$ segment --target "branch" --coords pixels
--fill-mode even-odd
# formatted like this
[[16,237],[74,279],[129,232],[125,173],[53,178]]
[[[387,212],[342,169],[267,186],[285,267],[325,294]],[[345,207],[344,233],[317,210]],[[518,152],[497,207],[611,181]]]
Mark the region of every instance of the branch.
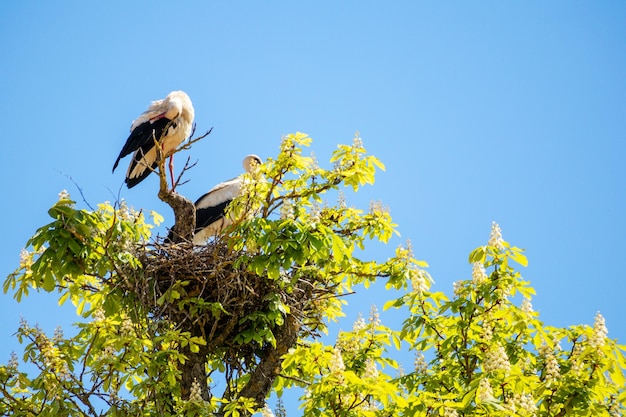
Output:
[[[182,150],[186,150],[190,149],[192,144],[197,142],[208,136],[211,132],[212,132],[213,128],[212,126],[209,130],[199,137],[190,139],[189,141],[179,146],[172,154],[176,153]],[[194,123],[191,134],[192,137],[195,132],[196,128],[196,127],[195,123]]]
[[172,242],[189,241],[193,238],[196,220],[195,207],[193,203],[183,196],[168,188],[165,166],[165,160],[161,146],[156,146],[158,162],[158,172],[160,183],[160,187],[158,195],[160,199],[171,207],[174,212],[175,218],[175,223],[171,230],[172,234]]
[[184,173],[192,168],[196,165],[198,161],[194,162],[195,163],[190,164],[190,160],[191,158],[189,155],[185,164],[185,165],[180,173],[174,183],[173,186],[174,190],[176,188],[180,185],[184,184],[188,182],[188,180],[181,182],[182,176],[183,178]]
[[259,363],[251,374],[249,380],[242,389],[239,396],[253,399],[256,403],[258,407],[262,407],[275,379],[280,373],[284,356],[290,348],[294,346],[297,341],[300,325],[296,317],[289,315],[285,319],[284,324],[277,329],[275,334],[276,344],[275,348],[270,345],[264,348]]
[[61,172],[63,171],[57,170],[60,173],[64,175],[75,185],[79,192],[83,201],[86,205],[91,211],[95,211],[95,210],[89,203],[86,199],[82,189],[74,179],[68,174]]

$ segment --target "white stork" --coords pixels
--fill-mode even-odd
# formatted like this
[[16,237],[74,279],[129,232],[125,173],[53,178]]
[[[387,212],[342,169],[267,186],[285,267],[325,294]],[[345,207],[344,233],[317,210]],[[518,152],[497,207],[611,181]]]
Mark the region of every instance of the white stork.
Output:
[[[210,191],[202,196],[195,202],[196,214],[196,224],[193,242],[196,245],[200,245],[205,244],[209,237],[215,236],[222,232],[225,228],[233,223],[233,219],[225,215],[228,206],[233,199],[241,195],[241,190],[242,178],[239,176],[214,186]],[[251,172],[252,168],[262,164],[262,160],[256,155],[247,155],[243,161],[243,166],[246,172]]]
[[120,159],[134,152],[132,159],[127,172],[125,182],[130,189],[145,179],[158,165],[158,155],[154,140],[160,143],[163,158],[170,156],[169,169],[173,187],[174,187],[173,168],[173,151],[191,134],[194,117],[194,110],[191,100],[184,91],[173,91],[163,99],[152,102],[148,109],[133,121],[130,129],[131,133],[115,162],[113,168],[114,173]]

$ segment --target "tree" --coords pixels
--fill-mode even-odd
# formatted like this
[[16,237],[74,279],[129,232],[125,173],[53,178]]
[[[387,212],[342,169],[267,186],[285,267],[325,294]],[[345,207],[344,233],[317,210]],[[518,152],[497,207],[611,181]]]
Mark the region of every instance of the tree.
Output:
[[[113,206],[105,202],[95,210],[79,209],[65,192],[49,211],[53,221],[39,229],[29,241],[18,269],[5,280],[4,292],[12,292],[18,301],[35,289],[58,294],[60,303],[71,301],[81,319],[72,338],[58,332],[52,337],[22,321],[16,336],[25,346],[22,361],[32,364],[30,373],[20,369],[17,354],[0,371],[0,413],[4,415],[81,416],[197,415],[248,415],[262,409],[271,391],[279,395],[296,386],[306,389],[301,401],[305,415],[335,416],[416,415],[618,415],[625,410],[624,348],[608,338],[601,314],[593,327],[579,326],[563,329],[544,326],[529,303],[534,290],[511,265],[527,263],[522,250],[506,243],[494,223],[490,242],[469,254],[474,270],[471,279],[457,283],[453,297],[429,290],[431,282],[426,263],[415,259],[410,247],[399,246],[385,262],[359,259],[370,240],[386,243],[396,231],[390,215],[379,203],[365,211],[346,205],[343,189],[356,191],[374,181],[375,170],[385,168],[375,157],[367,154],[358,136],[351,145],[340,145],[330,158],[332,169],[322,169],[314,158],[301,154],[312,140],[299,132],[283,139],[278,155],[245,176],[243,195],[234,202],[228,215],[236,221],[222,236],[199,248],[188,243],[193,228],[191,202],[161,186],[160,195],[175,211],[178,242],[167,242],[151,237],[152,224],[147,222],[143,211],[135,211],[122,203]],[[342,296],[377,282],[406,293],[384,306],[407,311],[402,329],[392,329],[380,323],[375,309],[368,320],[360,319],[331,346],[317,337],[342,315]],[[402,371],[393,356],[398,349],[414,350],[417,362],[411,372]],[[159,225],[163,217],[151,211],[152,223]],[[286,414],[281,404],[276,414]]]

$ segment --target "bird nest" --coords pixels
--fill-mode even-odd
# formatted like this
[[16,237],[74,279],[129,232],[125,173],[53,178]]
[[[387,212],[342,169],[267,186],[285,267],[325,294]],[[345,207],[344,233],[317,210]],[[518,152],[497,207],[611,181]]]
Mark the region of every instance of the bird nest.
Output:
[[[201,336],[207,343],[203,349],[208,353],[217,353],[233,360],[252,355],[264,344],[271,343],[271,335],[264,341],[257,336],[274,332],[284,318],[284,314],[292,314],[302,325],[301,332],[314,334],[321,323],[317,301],[328,297],[329,289],[314,280],[299,277],[293,285],[283,285],[291,279],[288,273],[281,282],[250,272],[241,258],[245,254],[231,250],[225,241],[219,239],[202,246],[194,246],[189,243],[167,244],[156,244],[141,247],[136,255],[144,267],[124,272],[124,282],[128,292],[134,294],[144,311],[148,311],[153,318],[172,324],[184,331],[189,331],[192,336]],[[283,317],[276,319],[276,304],[285,306]]]

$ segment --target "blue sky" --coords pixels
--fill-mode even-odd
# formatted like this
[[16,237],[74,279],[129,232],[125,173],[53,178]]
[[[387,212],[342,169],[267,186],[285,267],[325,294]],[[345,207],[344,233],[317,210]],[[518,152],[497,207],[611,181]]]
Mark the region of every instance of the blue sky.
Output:
[[[470,278],[467,254],[487,241],[492,220],[499,222],[506,240],[527,250],[530,265],[521,272],[539,292],[532,302],[546,324],[557,326],[591,323],[597,310],[605,316],[610,336],[626,344],[626,195],[625,141],[626,127],[626,2],[547,2],[297,2],[72,2],[52,3],[24,1],[0,3],[0,40],[3,46],[3,64],[0,68],[0,112],[4,120],[0,170],[3,187],[0,275],[4,277],[18,266],[20,250],[38,227],[48,222],[47,211],[63,188],[80,200],[78,191],[68,176],[78,183],[91,205],[121,196],[136,208],[160,211],[171,225],[171,210],[156,197],[158,181],[153,177],[131,190],[121,188],[127,159],[113,176],[110,169],[127,136],[130,123],[151,102],[178,88],[187,91],[195,105],[198,133],[213,127],[213,133],[188,152],[199,163],[188,175],[190,182],[178,190],[194,201],[216,183],[240,173],[242,157],[251,152],[266,157],[277,155],[281,135],[301,130],[315,139],[312,148],[322,166],[338,143],[349,143],[358,130],[366,148],[388,166],[375,183],[347,201],[365,208],[371,199],[387,204],[402,236],[387,246],[376,246],[376,257],[389,257],[398,244],[411,240],[416,257],[429,262],[436,289],[451,294],[453,281]],[[71,308],[57,308],[54,295],[41,294],[17,305],[7,294],[0,304],[0,362],[7,362],[11,350],[22,351],[13,337],[21,316],[51,332],[59,324],[67,328],[76,320]],[[390,295],[363,290],[349,299],[351,317],[339,326],[348,329],[358,310],[366,315],[372,303],[381,307]],[[388,325],[401,326],[390,313]],[[179,155],[178,168],[186,157]]]

